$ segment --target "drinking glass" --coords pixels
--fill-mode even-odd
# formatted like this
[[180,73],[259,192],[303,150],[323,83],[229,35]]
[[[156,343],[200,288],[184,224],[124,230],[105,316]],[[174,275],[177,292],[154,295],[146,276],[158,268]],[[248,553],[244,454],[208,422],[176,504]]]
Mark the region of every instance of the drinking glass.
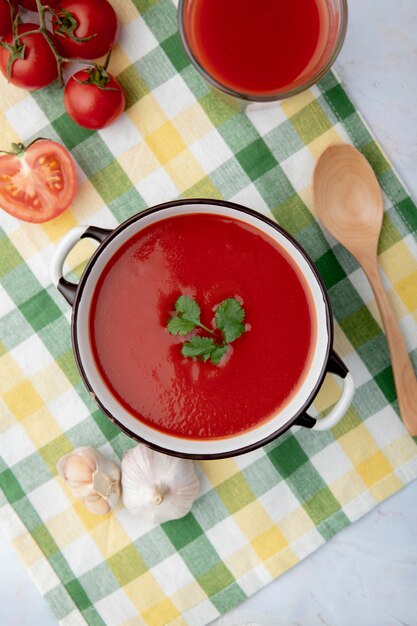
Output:
[[[291,84],[278,89],[273,93],[247,93],[250,91],[235,89],[221,83],[219,79],[214,77],[204,65],[200,58],[191,34],[193,9],[197,0],[179,0],[178,13],[179,32],[186,52],[191,62],[194,66],[210,84],[222,92],[234,98],[248,102],[259,102],[267,103],[284,99],[303,91],[319,81],[331,67],[340,52],[346,34],[347,22],[347,0],[317,0],[320,10],[324,11],[326,22],[325,40],[321,41],[321,47],[320,54],[314,58],[301,73]],[[256,2],[253,2],[253,11],[261,10]],[[246,43],[251,46],[251,41]],[[285,0],[291,2],[295,0]]]

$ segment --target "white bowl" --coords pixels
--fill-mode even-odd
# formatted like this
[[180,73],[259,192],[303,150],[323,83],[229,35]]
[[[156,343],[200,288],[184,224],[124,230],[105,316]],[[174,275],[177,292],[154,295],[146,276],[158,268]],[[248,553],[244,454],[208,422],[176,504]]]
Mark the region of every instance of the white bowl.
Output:
[[[72,324],[72,342],[77,365],[84,383],[97,404],[118,427],[130,436],[164,453],[190,458],[211,459],[232,456],[249,451],[265,444],[278,436],[295,424],[318,430],[324,430],[332,427],[342,418],[350,403],[354,389],[353,381],[346,367],[332,349],[333,341],[333,326],[330,304],[326,289],[313,263],[307,254],[295,240],[275,223],[264,216],[242,206],[224,201],[198,199],[169,202],[141,212],[124,222],[113,231],[92,226],[78,226],[68,232],[59,245],[54,256],[51,272],[52,278],[58,289],[73,307]],[[315,312],[317,329],[315,344],[309,368],[298,390],[288,403],[269,419],[256,427],[232,436],[210,440],[183,438],[161,432],[138,420],[113,396],[98,372],[91,349],[89,333],[89,311],[94,290],[101,273],[112,256],[127,240],[139,231],[153,223],[173,216],[187,214],[213,214],[234,218],[254,226],[279,243],[291,257],[299,269],[309,287]],[[63,279],[63,263],[69,251],[79,239],[86,237],[94,238],[101,244],[91,258],[77,286]],[[340,399],[327,417],[317,420],[305,413],[317,394],[328,371],[340,376],[344,382],[344,388]]]

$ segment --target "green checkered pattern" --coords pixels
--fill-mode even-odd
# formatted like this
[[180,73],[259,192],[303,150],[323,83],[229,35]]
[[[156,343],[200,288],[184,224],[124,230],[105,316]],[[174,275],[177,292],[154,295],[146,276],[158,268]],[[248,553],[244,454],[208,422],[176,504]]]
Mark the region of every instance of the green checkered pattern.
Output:
[[[353,258],[321,229],[312,210],[310,179],[317,157],[328,144],[340,140],[354,143],[371,162],[382,187],[386,212],[378,254],[389,296],[397,312],[414,365],[417,361],[417,209],[334,74],[328,74],[318,86],[294,98],[266,109],[241,111],[214,93],[188,62],[177,34],[176,9],[172,0],[114,0],[122,26],[111,64],[127,93],[127,110],[110,128],[94,133],[78,128],[65,114],[61,92],[55,85],[31,95],[2,83],[0,91],[0,135],[3,149],[9,142],[43,136],[66,144],[77,164],[80,191],[72,208],[53,222],[37,226],[23,223],[1,213],[0,360],[0,521],[60,622],[66,626],[95,625],[203,626],[239,603],[285,571],[408,482],[417,477],[417,447],[400,422],[387,345],[369,286]],[[145,207],[175,198],[207,197],[234,200],[273,217],[309,251],[327,285],[335,317],[335,348],[349,366],[358,387],[346,418],[329,432],[318,433],[297,427],[264,448],[235,459],[196,463],[202,490],[187,517],[152,528],[120,507],[108,517],[93,517],[57,478],[56,461],[75,447],[90,445],[117,461],[134,443],[112,425],[91,400],[78,375],[71,350],[69,307],[50,283],[48,267],[56,244],[69,228],[83,222],[111,228]],[[314,408],[324,413],[341,394],[336,380],[329,376]],[[71,267],[78,275],[91,250],[79,247],[72,255]]]

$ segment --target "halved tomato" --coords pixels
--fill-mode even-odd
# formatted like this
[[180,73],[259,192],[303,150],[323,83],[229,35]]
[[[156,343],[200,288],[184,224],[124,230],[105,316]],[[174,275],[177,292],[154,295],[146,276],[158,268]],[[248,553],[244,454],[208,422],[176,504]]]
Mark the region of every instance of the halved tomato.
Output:
[[45,139],[35,141],[26,148],[21,144],[13,144],[13,151],[9,153],[0,155],[0,207],[15,217],[29,222],[40,223],[55,218],[68,208],[75,198],[77,187],[77,181],[74,161],[65,147],[53,141]]

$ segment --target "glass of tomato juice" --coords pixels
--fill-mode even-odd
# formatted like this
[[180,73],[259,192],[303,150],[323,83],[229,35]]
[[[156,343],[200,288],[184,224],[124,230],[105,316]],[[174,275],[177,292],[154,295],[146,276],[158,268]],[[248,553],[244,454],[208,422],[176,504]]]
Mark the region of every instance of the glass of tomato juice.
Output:
[[280,100],[299,93],[317,82],[330,68],[339,53],[345,36],[347,24],[347,0],[263,0],[259,3],[252,0],[179,0],[178,14],[180,35],[187,54],[195,67],[210,83],[225,93],[247,101],[264,102]]

